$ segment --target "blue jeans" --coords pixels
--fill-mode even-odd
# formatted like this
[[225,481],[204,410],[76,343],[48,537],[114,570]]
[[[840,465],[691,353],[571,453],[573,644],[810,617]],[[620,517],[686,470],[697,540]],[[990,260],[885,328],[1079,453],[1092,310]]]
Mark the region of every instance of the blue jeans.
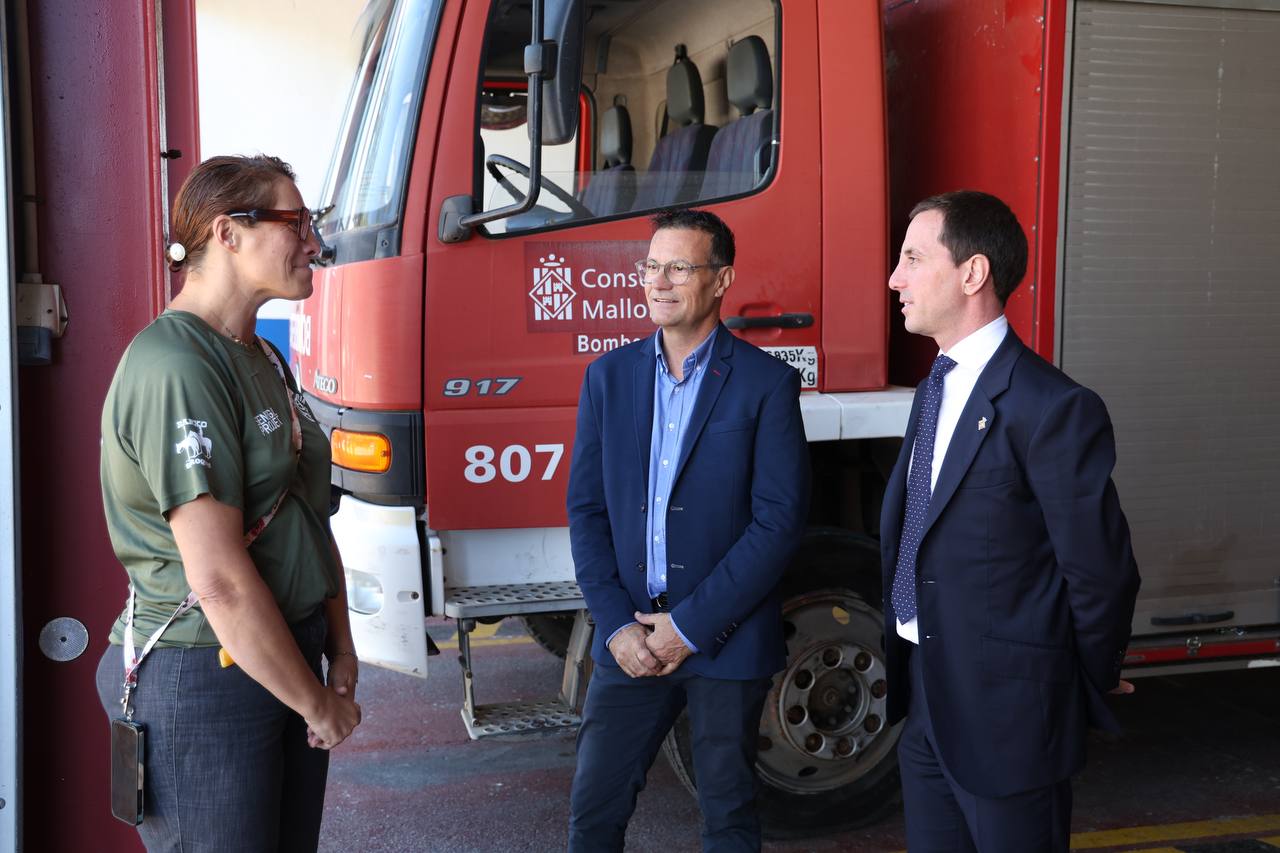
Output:
[[[307,746],[305,721],[237,667],[221,668],[216,648],[156,648],[143,660],[133,698],[134,720],[146,726],[144,820],[137,830],[148,852],[171,851],[178,853],[238,851],[316,851],[330,754]],[[110,719],[121,715],[123,668],[121,646],[109,645],[99,664],[96,679],[100,700]],[[291,628],[308,665],[319,678],[327,624],[322,609]]]

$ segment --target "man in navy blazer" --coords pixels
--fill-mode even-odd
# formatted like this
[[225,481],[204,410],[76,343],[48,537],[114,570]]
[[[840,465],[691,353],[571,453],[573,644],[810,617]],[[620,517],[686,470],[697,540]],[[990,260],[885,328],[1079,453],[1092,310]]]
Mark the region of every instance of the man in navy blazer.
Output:
[[589,365],[582,385],[567,501],[575,574],[595,623],[592,653],[595,664],[578,737],[578,761],[571,794],[570,851],[622,850],[627,822],[661,742],[684,707],[688,707],[705,850],[759,850],[754,767],[759,721],[772,674],[784,667],[786,654],[777,585],[800,539],[809,501],[808,451],[798,404],[799,374],[789,366],[732,335],[719,321],[721,299],[735,279],[733,234],[718,217],[706,211],[676,210],[658,214],[647,258],[637,263],[657,334],[608,353]]
[[907,717],[898,746],[910,852],[1036,853],[1068,850],[1072,776],[1083,764],[1087,726],[1119,728],[1102,695],[1133,690],[1119,678],[1139,583],[1127,525],[1111,477],[1115,456],[1113,431],[1102,400],[1022,345],[1003,315],[1004,304],[1026,271],[1026,236],[1009,207],[991,195],[965,190],[929,198],[916,206],[889,287],[899,295],[907,331],[933,338],[941,349],[933,369],[918,389],[906,435],[883,502],[882,537],[890,723]]

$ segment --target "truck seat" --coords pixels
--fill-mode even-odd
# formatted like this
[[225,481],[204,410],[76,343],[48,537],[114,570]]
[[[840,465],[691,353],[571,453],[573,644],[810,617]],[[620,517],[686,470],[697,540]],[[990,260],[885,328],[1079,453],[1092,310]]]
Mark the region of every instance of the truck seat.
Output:
[[632,147],[632,132],[629,114],[625,107],[618,105],[606,110],[600,120],[600,153],[604,161],[604,169],[593,176],[584,191],[581,200],[586,207],[596,215],[605,216],[630,210],[636,196],[636,173],[631,163]]
[[742,114],[718,131],[711,144],[701,198],[729,196],[747,192],[759,183],[768,169],[772,156],[771,138],[774,114],[772,109],[773,81],[770,61],[765,43],[760,37],[753,35],[736,42],[728,52],[726,76],[729,102]]
[[717,129],[704,123],[704,95],[699,70],[684,54],[681,46],[677,50],[677,56],[667,75],[667,116],[677,127],[659,139],[652,156],[648,171],[641,179],[634,209],[661,208],[696,198],[701,185],[709,151]]

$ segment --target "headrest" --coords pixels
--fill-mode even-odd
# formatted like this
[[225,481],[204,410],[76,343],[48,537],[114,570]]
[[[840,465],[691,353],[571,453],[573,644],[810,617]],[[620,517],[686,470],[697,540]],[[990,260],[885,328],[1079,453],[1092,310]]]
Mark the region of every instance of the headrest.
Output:
[[672,122],[680,126],[704,122],[704,96],[701,79],[696,65],[686,59],[678,59],[669,70],[667,78],[667,112]]
[[600,150],[605,162],[605,167],[630,163],[632,151],[632,131],[628,110],[622,106],[613,106],[602,114],[600,125]]
[[735,43],[730,49],[727,60],[727,85],[729,101],[744,115],[749,115],[756,109],[769,109],[772,105],[773,81],[770,61],[765,43],[759,36],[752,35]]

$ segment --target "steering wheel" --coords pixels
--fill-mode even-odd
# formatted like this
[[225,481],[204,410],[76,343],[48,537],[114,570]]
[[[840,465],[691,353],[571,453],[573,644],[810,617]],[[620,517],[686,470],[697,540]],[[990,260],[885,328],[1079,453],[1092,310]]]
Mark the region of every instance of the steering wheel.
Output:
[[[529,167],[509,157],[498,154],[490,154],[486,161],[486,168],[494,178],[516,201],[523,200],[523,194],[498,170],[500,166],[528,178],[530,174]],[[544,174],[541,185],[557,199],[567,205],[576,218],[589,219],[596,215],[571,194],[549,179]]]

